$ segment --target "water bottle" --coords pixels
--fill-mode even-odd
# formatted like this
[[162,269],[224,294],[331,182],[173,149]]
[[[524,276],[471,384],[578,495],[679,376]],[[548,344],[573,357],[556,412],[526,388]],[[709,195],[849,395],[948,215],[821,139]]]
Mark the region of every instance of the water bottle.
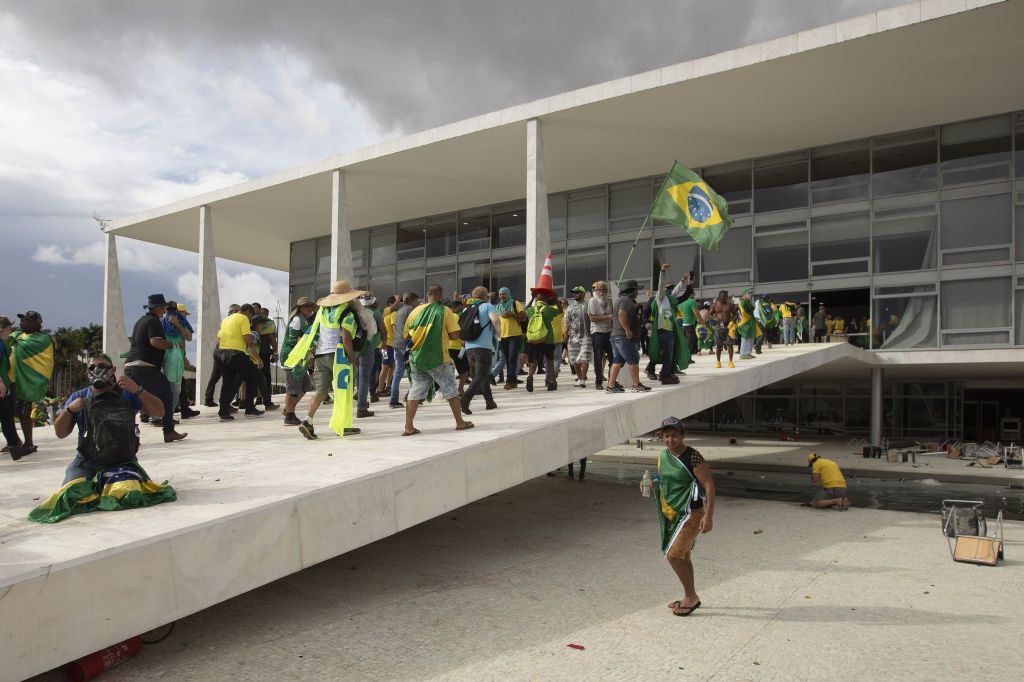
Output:
[[652,490],[652,480],[649,471],[645,469],[643,476],[640,486],[642,495],[645,497],[650,497]]

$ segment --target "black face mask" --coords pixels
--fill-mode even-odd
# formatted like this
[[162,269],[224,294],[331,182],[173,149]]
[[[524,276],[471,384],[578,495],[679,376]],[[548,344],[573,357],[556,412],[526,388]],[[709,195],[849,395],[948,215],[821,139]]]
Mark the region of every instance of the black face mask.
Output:
[[111,368],[96,366],[94,367],[89,367],[87,375],[92,387],[98,390],[104,389],[113,384],[113,373]]

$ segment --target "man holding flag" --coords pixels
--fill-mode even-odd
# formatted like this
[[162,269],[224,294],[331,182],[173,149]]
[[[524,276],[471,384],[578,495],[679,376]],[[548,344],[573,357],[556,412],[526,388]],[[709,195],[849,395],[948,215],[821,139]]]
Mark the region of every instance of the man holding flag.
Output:
[[457,432],[475,427],[472,421],[463,420],[458,388],[448,350],[448,342],[460,338],[460,328],[458,319],[453,311],[442,303],[443,288],[436,284],[427,289],[427,302],[420,305],[409,314],[403,336],[408,336],[411,340],[409,363],[411,384],[406,402],[406,423],[402,436],[413,436],[421,432],[414,427],[414,419],[419,405],[423,400],[432,398],[435,382],[439,387],[443,398],[448,402],[455,420]]
[[298,341],[284,363],[285,367],[292,368],[306,362],[307,354],[316,343],[313,359],[314,394],[310,400],[306,416],[299,426],[299,430],[307,440],[317,439],[312,421],[313,416],[332,388],[334,392],[333,408],[330,428],[340,436],[359,434],[360,429],[352,427],[353,380],[353,359],[355,355],[353,343],[357,330],[356,314],[349,303],[367,292],[359,290],[354,290],[347,280],[339,280],[332,285],[331,294],[317,301],[320,308],[313,322]]

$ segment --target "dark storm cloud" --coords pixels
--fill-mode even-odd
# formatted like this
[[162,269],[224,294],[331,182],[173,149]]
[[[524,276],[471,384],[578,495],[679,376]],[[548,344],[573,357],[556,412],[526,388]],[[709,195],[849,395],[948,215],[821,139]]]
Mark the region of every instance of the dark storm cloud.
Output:
[[153,49],[172,50],[211,69],[237,69],[261,49],[280,49],[305,61],[319,78],[336,84],[368,110],[381,131],[414,131],[587,85],[741,46],[899,4],[892,0],[810,0],[644,1],[598,0],[491,2],[459,0],[349,2],[325,0],[285,3],[278,0],[179,0],[175,2],[142,2],[138,0],[97,0],[74,2],[39,0],[0,4],[32,35],[39,52],[62,66],[94,75],[125,94],[161,75],[149,72],[140,56]]

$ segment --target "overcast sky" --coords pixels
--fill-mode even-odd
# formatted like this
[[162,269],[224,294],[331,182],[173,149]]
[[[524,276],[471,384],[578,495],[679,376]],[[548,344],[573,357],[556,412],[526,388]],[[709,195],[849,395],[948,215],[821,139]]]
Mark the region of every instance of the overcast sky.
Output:
[[[738,47],[900,4],[891,0],[677,0],[673,2],[604,0],[375,0],[371,3],[340,0],[162,0],[0,0],[0,282],[0,315],[39,309],[48,328],[101,322],[103,245],[94,216],[121,216],[397,136],[572,89]],[[118,246],[129,329],[150,292],[195,303],[196,255],[121,238]],[[220,262],[221,303],[258,300],[273,309],[275,299],[287,306],[287,273]]]

